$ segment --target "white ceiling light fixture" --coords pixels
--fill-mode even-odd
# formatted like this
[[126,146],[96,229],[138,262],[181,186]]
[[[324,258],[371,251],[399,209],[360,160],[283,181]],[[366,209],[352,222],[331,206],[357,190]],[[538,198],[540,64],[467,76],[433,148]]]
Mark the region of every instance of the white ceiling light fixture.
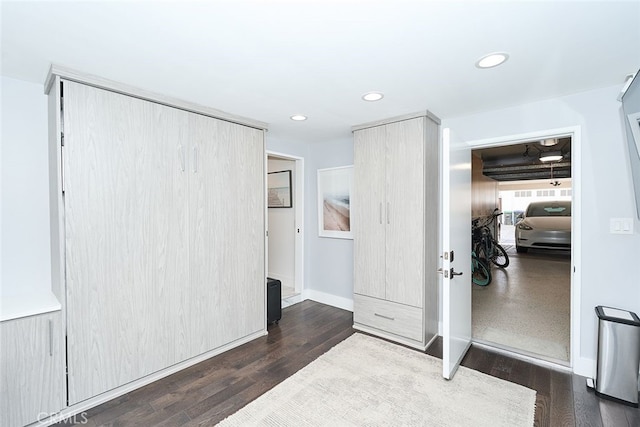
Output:
[[290,116],[290,119],[294,121],[303,121],[307,120],[307,116],[300,114],[297,114]]
[[481,69],[492,68],[502,64],[509,58],[508,54],[504,52],[495,52],[486,55],[480,58],[476,63],[476,67]]
[[548,151],[546,152],[541,152],[539,158],[540,161],[545,162],[554,162],[563,159],[563,155],[561,151]]
[[365,93],[362,97],[363,100],[371,102],[377,101],[381,100],[384,96],[382,93],[378,92],[367,92],[369,93]]

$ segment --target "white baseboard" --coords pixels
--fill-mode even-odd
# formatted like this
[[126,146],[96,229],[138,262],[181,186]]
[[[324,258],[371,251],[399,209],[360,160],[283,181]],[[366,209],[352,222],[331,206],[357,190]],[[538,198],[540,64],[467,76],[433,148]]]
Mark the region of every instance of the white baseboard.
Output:
[[303,299],[308,299],[335,307],[353,312],[353,299],[350,299],[310,289],[302,291]]
[[596,370],[596,361],[592,359],[581,357],[576,357],[574,360],[573,372],[578,375],[589,378],[595,378]]
[[298,303],[303,301],[303,297],[301,294],[297,294],[290,297],[284,298],[282,299],[281,303],[281,307],[284,308]]

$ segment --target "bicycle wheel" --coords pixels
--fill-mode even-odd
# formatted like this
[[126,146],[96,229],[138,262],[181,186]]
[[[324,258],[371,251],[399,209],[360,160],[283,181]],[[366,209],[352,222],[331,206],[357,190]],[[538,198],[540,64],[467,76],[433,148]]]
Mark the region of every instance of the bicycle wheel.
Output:
[[488,252],[486,243],[483,239],[474,246],[473,250],[476,259],[482,262],[488,266],[489,265]]
[[494,243],[493,252],[490,261],[497,266],[502,268],[506,268],[509,264],[509,258],[505,250],[502,246],[497,243]]
[[490,283],[492,279],[491,275],[490,270],[485,264],[476,257],[472,255],[472,282],[477,285],[482,286],[486,286]]

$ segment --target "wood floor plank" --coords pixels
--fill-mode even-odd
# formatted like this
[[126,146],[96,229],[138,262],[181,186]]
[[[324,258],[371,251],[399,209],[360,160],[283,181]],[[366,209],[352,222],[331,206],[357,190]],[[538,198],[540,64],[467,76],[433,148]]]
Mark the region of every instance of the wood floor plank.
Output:
[[570,373],[551,370],[550,375],[550,418],[559,425],[568,426],[575,425],[575,420],[573,396],[573,386],[572,377]]
[[504,355],[500,355],[496,357],[496,358],[490,371],[489,370],[489,375],[496,377],[501,379],[508,380],[511,375],[513,366],[515,360],[512,358]]
[[628,425],[631,426],[640,426],[640,409],[638,408],[634,408],[629,406],[625,408],[625,412],[627,417]]
[[604,399],[600,399],[598,403],[602,420],[603,427],[628,427],[625,405]]
[[533,389],[532,382],[532,364],[521,360],[514,360],[510,376],[509,375],[508,380],[515,383],[531,389]]

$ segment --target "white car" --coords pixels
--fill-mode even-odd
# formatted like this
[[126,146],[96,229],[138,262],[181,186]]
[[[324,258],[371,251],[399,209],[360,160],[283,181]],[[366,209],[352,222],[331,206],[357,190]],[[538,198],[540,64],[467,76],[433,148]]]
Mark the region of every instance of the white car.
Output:
[[527,252],[529,248],[552,249],[571,249],[571,201],[547,201],[545,202],[536,202],[530,203],[523,215],[521,220],[516,223],[515,230],[516,249],[518,253],[522,253]]

